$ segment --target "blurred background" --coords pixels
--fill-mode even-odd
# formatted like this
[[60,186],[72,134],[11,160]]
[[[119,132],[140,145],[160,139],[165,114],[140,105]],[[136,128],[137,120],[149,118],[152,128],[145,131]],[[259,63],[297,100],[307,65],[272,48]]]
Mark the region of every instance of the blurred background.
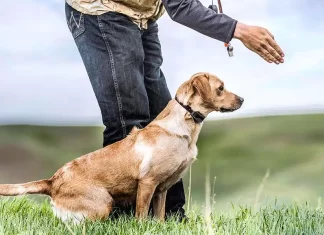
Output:
[[[164,58],[163,70],[173,97],[180,84],[196,72],[203,71],[214,73],[224,80],[227,88],[246,99],[241,109],[231,114],[213,114],[207,119],[198,142],[199,156],[192,168],[191,194],[193,203],[202,204],[205,196],[204,184],[206,172],[210,171],[210,180],[217,208],[225,208],[233,203],[255,205],[276,201],[280,203],[307,202],[316,205],[324,193],[323,179],[324,175],[324,22],[324,2],[316,0],[223,0],[223,9],[226,14],[244,23],[267,27],[286,54],[285,63],[280,65],[268,64],[247,49],[238,40],[233,40],[234,58],[229,58],[223,44],[171,21],[166,13],[159,21],[159,32]],[[26,0],[18,3],[6,1],[1,4],[0,15],[0,183],[17,183],[50,177],[57,169],[70,160],[101,147],[103,128],[99,109],[82,61],[66,23],[64,11],[64,0]],[[188,173],[185,178],[186,191],[189,183]],[[202,0],[205,6],[211,5],[211,1]]]

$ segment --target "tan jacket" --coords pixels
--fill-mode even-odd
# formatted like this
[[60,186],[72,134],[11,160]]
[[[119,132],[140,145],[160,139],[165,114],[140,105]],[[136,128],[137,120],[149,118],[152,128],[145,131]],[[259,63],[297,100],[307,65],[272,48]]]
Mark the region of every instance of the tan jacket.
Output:
[[128,16],[141,28],[147,28],[147,23],[149,19],[156,20],[165,12],[164,8],[161,0],[114,0],[116,1],[108,0],[65,0],[69,5],[75,9],[85,14],[96,15],[100,15],[112,11],[116,12],[121,13]]

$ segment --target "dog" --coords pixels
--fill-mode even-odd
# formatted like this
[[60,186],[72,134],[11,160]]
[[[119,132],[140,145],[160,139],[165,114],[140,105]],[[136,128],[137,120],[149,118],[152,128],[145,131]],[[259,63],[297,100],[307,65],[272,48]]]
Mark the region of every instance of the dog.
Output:
[[0,184],[0,195],[7,196],[12,196],[28,194],[44,194],[50,196],[54,214],[62,220],[80,223],[85,219],[96,220],[102,220],[107,219],[115,204],[136,203],[135,216],[140,219],[145,219],[148,215],[149,206],[152,199],[153,207],[153,213],[156,218],[163,221],[165,217],[165,203],[167,190],[178,181],[186,170],[196,158],[198,152],[196,144],[205,117],[213,111],[226,112],[231,112],[240,108],[244,99],[226,90],[222,81],[214,75],[207,73],[197,73],[179,87],[176,93],[176,97],[170,101],[166,107],[152,122],[142,129],[134,127],[128,136],[122,140],[98,150],[80,157],[66,164],[55,173],[51,178],[22,184]]

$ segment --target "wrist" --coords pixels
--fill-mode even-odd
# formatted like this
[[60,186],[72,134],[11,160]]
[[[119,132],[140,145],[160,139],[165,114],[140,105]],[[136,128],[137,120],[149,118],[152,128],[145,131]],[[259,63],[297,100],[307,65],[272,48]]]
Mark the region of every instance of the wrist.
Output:
[[233,37],[234,38],[241,40],[244,36],[247,30],[247,25],[246,25],[242,23],[238,22],[236,25],[236,26]]

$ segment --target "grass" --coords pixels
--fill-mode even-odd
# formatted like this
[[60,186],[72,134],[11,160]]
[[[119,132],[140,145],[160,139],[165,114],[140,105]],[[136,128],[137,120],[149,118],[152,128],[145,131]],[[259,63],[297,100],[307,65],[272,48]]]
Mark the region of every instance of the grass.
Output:
[[[199,153],[197,162],[193,164],[191,174],[191,186],[189,191],[189,174],[184,177],[185,188],[191,196],[188,213],[190,219],[188,223],[184,224],[173,221],[162,223],[152,220],[141,222],[128,218],[123,218],[113,221],[86,223],[85,226],[77,227],[66,225],[53,217],[47,201],[36,202],[22,197],[14,200],[0,199],[0,234],[83,234],[84,227],[87,234],[254,234],[324,234],[324,218],[322,209],[318,202],[324,195],[323,179],[324,175],[324,113],[315,115],[299,115],[214,121],[205,122],[198,143]],[[19,183],[49,177],[66,162],[101,147],[103,127],[53,127],[31,126],[0,126],[0,183]],[[208,210],[203,207],[206,195],[213,195],[214,201]],[[203,182],[209,182],[213,185],[212,191],[207,194]],[[210,209],[212,215],[210,219],[204,215]]]
[[233,206],[229,212],[223,213],[214,211],[208,220],[197,210],[191,210],[189,213],[189,221],[180,223],[173,219],[164,223],[151,219],[140,222],[133,218],[122,217],[115,220],[109,220],[102,222],[87,222],[78,226],[71,224],[65,224],[53,216],[50,206],[47,200],[40,203],[34,201],[26,198],[17,198],[15,199],[0,199],[0,234],[51,234],[56,235],[65,234],[123,234],[127,235],[146,234],[200,234],[243,234],[247,235],[276,234],[294,235],[303,234],[307,235],[316,234],[324,234],[324,214],[321,207],[313,208],[306,204],[303,205],[297,204],[286,206],[277,206],[274,202],[273,206],[269,206],[263,207],[255,211],[249,207]]

